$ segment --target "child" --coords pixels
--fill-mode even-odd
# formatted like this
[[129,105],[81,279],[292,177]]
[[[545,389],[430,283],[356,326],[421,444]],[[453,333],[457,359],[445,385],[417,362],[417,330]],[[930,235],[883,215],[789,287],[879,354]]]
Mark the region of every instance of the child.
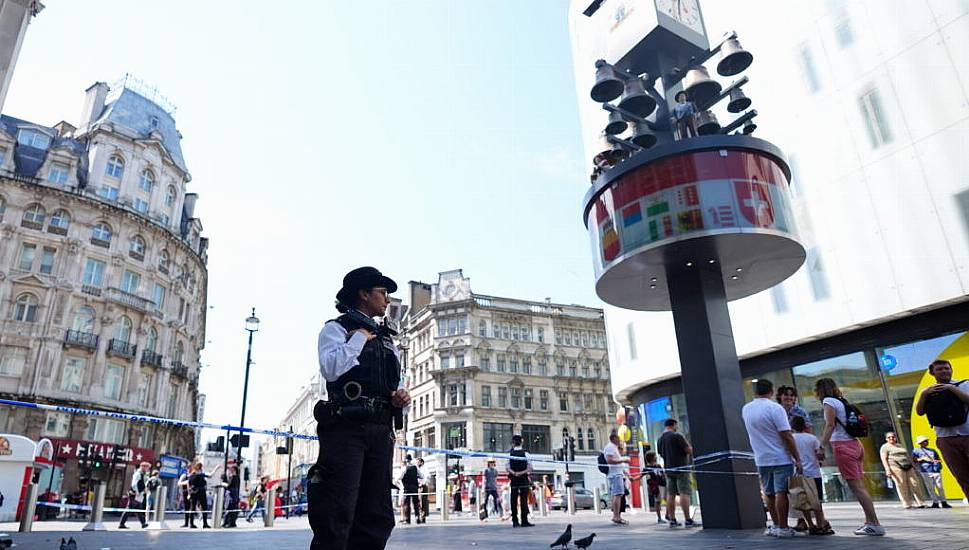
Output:
[[655,510],[658,524],[663,524],[668,522],[662,517],[662,496],[661,491],[665,491],[666,481],[661,467],[657,461],[657,454],[653,451],[647,451],[644,456],[646,464],[638,478],[639,479],[646,478],[649,506]]
[[[810,535],[831,535],[835,533],[825,519],[823,511],[820,507],[822,496],[822,484],[819,460],[823,460],[824,456],[818,438],[809,432],[804,418],[800,416],[791,416],[790,423],[793,431],[793,435],[802,463],[804,476],[813,478],[817,489],[819,508],[816,512],[802,511]],[[811,520],[814,513],[816,522]]]

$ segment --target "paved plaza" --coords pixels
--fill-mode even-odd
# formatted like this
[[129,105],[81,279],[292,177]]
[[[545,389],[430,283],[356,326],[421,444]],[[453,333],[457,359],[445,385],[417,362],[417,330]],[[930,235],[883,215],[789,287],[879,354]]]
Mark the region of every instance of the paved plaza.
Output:
[[[896,504],[882,504],[878,510],[889,535],[881,538],[852,536],[851,531],[860,524],[861,510],[857,505],[838,504],[826,506],[836,535],[825,537],[800,536],[790,540],[779,540],[763,536],[761,531],[735,531],[670,528],[656,524],[654,516],[639,514],[629,516],[630,526],[611,526],[606,515],[597,516],[592,512],[581,512],[570,518],[560,511],[547,517],[533,516],[537,527],[528,529],[512,529],[508,522],[491,521],[482,523],[470,518],[453,519],[445,523],[433,519],[426,525],[401,526],[395,529],[388,545],[389,550],[448,550],[465,548],[479,550],[545,549],[572,522],[576,538],[593,532],[597,534],[592,550],[621,550],[652,548],[688,548],[692,550],[734,549],[753,550],[787,546],[832,549],[893,549],[969,550],[969,509],[959,504],[952,510],[903,510]],[[75,536],[79,550],[115,550],[220,548],[265,550],[269,544],[276,549],[309,548],[310,532],[305,518],[282,519],[271,529],[243,522],[234,530],[189,530],[176,527],[167,531],[144,531],[137,527],[124,531],[116,531],[117,521],[112,521],[107,532],[91,533],[79,532],[83,523],[61,522],[38,522],[34,533],[18,534],[14,524],[1,524],[0,530],[11,534],[18,549],[57,550],[61,536]]]

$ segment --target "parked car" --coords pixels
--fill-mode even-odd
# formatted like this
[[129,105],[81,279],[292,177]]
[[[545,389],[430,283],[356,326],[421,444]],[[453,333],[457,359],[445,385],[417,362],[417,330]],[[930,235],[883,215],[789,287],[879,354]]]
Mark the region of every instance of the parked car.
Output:
[[[576,509],[593,509],[595,496],[593,491],[585,488],[575,487],[575,505]],[[563,510],[567,509],[567,506],[564,492],[555,491],[551,498],[551,508],[557,510],[561,509]],[[600,503],[601,509],[609,509],[608,499],[604,496],[600,494]]]

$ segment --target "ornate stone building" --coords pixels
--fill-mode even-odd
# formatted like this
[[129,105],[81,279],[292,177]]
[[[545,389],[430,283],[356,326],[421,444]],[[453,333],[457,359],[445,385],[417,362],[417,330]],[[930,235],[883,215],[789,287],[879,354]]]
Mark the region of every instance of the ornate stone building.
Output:
[[[562,447],[565,436],[575,437],[576,458],[590,464],[606,441],[614,412],[602,311],[595,308],[495,297],[472,293],[469,280],[460,269],[441,273],[436,284],[410,282],[410,310],[404,323],[405,370],[413,400],[405,432],[408,443],[419,446],[504,452],[511,448],[511,435],[522,434],[530,454],[547,457]],[[573,469],[573,480],[593,486],[604,480],[602,476],[589,478],[594,468]],[[535,470],[543,474],[560,476],[565,468],[535,463]],[[430,472],[444,472],[438,455],[427,455]],[[484,462],[476,459],[464,461],[466,473],[476,474]]]
[[[7,398],[192,420],[197,414],[199,355],[205,341],[207,278],[206,257],[207,239],[201,237],[202,225],[193,213],[197,196],[185,190],[191,178],[184,161],[171,109],[147,97],[128,79],[114,91],[101,82],[89,87],[78,127],[63,121],[50,127],[3,115],[0,119],[0,395]],[[0,406],[0,431],[54,439],[57,463],[53,484],[63,481],[62,493],[76,490],[92,479],[111,480],[108,497],[118,496],[129,464],[167,454],[190,458],[196,456],[193,430],[21,408]]]

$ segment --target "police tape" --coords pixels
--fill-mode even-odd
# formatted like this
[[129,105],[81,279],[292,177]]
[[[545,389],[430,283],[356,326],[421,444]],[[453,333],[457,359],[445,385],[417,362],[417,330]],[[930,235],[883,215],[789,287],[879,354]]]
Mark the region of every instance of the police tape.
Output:
[[[36,505],[69,510],[92,511],[92,505],[83,505],[38,501]],[[142,514],[143,513],[154,517],[155,513],[154,508],[132,508],[104,507],[101,511],[114,513],[123,512]],[[212,514],[213,510],[200,511],[198,510],[172,510],[166,509],[164,514]],[[221,511],[224,513],[237,512],[247,512],[254,511],[253,516],[265,509],[262,507],[244,509],[240,508],[230,509]],[[301,507],[306,507],[305,503],[301,504],[295,504],[276,506],[272,508],[279,509],[285,509]]]
[[[194,428],[208,428],[222,431],[247,433],[306,440],[318,440],[318,436],[287,431],[242,427],[229,424],[219,424],[166,418],[126,413],[4,399],[0,399],[0,404],[58,412],[87,415],[154,424],[170,425]],[[569,461],[538,457],[527,453],[525,457],[517,456],[506,453],[445,449],[404,445],[398,444],[397,447],[405,451],[447,455],[451,457],[499,459],[506,460],[526,460],[533,463],[596,467],[603,466],[597,462]],[[706,454],[695,458],[693,465],[668,468],[641,466],[635,467],[642,471],[730,475],[757,475],[757,472],[720,471],[697,469],[718,462],[736,459],[753,459],[751,452],[728,450]]]

